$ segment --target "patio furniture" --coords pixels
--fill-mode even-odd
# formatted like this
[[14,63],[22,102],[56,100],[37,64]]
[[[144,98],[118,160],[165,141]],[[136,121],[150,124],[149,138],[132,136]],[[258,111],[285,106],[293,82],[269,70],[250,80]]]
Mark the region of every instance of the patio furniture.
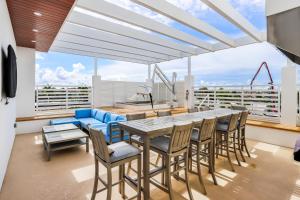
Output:
[[[216,156],[223,156],[227,158],[230,165],[232,171],[235,171],[233,165],[231,161],[229,147],[230,149],[230,145],[233,145],[233,151],[234,153],[239,166],[241,165],[237,155],[236,147],[235,143],[237,128],[238,121],[240,116],[240,113],[235,113],[237,114],[232,114],[229,119],[229,124],[217,123],[216,132]],[[223,150],[224,150],[226,154],[223,154]],[[230,141],[231,138],[234,141]]]
[[[141,151],[137,148],[125,142],[120,142],[109,145],[106,144],[105,138],[102,132],[91,128],[90,131],[90,136],[93,144],[95,164],[95,170],[94,185],[91,199],[94,200],[97,193],[107,190],[107,200],[112,199],[112,187],[119,184],[119,191],[123,198],[127,198],[125,194],[125,182],[137,191],[137,195],[129,199],[137,198],[139,200],[141,199]],[[134,160],[138,160],[137,180],[134,180],[129,177],[125,175],[125,164]],[[104,181],[99,175],[99,161],[107,170],[107,181]],[[119,179],[116,183],[112,183],[112,168],[119,167]],[[98,182],[101,181],[105,187],[99,190],[98,189]]]
[[190,113],[199,112],[199,111],[198,107],[193,107],[195,108],[190,108],[188,109],[188,113]]
[[[160,170],[163,178],[165,175],[165,183],[159,184],[155,181],[150,180],[152,184],[165,191],[168,192],[170,200],[174,199],[174,197],[172,189],[171,176],[176,176],[176,178],[185,181],[186,185],[190,199],[193,199],[189,183],[188,168],[188,154],[191,135],[193,127],[192,123],[189,124],[175,125],[174,126],[170,137],[161,136],[151,139],[150,146],[151,150],[157,153],[163,157],[162,167]],[[185,179],[180,178],[178,173],[184,169]],[[179,161],[178,159],[179,155],[182,158],[183,162]],[[174,171],[171,170],[171,168],[174,164]],[[174,158],[175,163],[170,162]],[[153,176],[158,174],[157,171]]]
[[150,177],[153,172],[150,172],[150,139],[160,136],[172,133],[173,127],[176,123],[181,122],[179,123],[185,122],[190,123],[194,121],[200,121],[205,118],[209,118],[213,117],[222,118],[230,115],[234,113],[238,113],[240,112],[228,109],[218,109],[214,110],[206,111],[194,113],[187,113],[174,116],[169,116],[157,118],[150,118],[131,121],[119,122],[121,129],[121,134],[124,134],[124,132],[129,132],[136,135],[140,136],[141,140],[143,143],[143,185],[144,199],[150,199]]
[[[135,144],[140,148],[143,144],[143,143],[140,136],[136,135],[133,135],[129,133],[131,132],[127,133],[129,134],[129,143],[131,144]],[[134,114],[127,114],[126,117],[127,121],[131,121],[135,120],[144,119],[146,118],[146,113],[136,113]],[[129,162],[127,170],[127,174],[129,174],[130,170],[137,171],[131,167],[131,162]]]
[[238,125],[238,145],[241,156],[244,162],[246,161],[243,155],[242,151],[244,151],[244,148],[246,152],[249,158],[251,158],[250,154],[247,147],[245,133],[246,126],[246,122],[248,117],[249,112],[247,111],[243,111],[241,114],[240,119]]
[[73,124],[66,124],[62,125],[58,125],[48,126],[43,127],[42,131],[42,135],[44,147],[47,152],[47,158],[49,162],[51,159],[51,153],[55,151],[71,148],[76,147],[82,145],[86,145],[86,152],[89,152],[89,136]]
[[[75,117],[54,119],[50,121],[50,125],[70,124],[74,124],[82,128],[83,129],[88,131],[89,127],[95,129],[100,130],[104,133],[105,137],[107,143],[111,144],[120,141],[120,132],[118,124],[118,122],[123,121],[127,120],[126,119],[125,117],[121,115],[115,114],[98,109],[78,109],[76,110],[75,111]],[[128,136],[125,136],[126,141],[128,138]]]
[[157,116],[160,117],[168,116],[172,115],[171,111],[169,110],[167,111],[159,111],[157,112]]
[[[121,141],[120,136],[121,138],[120,132],[120,128],[118,124],[118,122],[122,121],[126,121],[126,119],[124,116],[115,114],[111,114],[109,113],[110,117],[109,121],[104,124],[105,125],[98,124],[90,125],[90,128],[96,129],[100,131],[101,130],[105,136],[106,142],[109,144],[115,143]],[[129,136],[125,134],[123,140],[128,140],[129,138]]]
[[[172,115],[171,111],[158,111],[157,113],[157,117],[171,116]],[[158,166],[159,161],[161,158],[161,154],[158,154],[157,158],[155,162],[155,165]]]
[[[214,169],[214,146],[215,148],[214,142],[214,138],[216,127],[216,118],[206,118],[208,119],[203,119],[203,121],[197,122],[194,123],[194,127],[191,138],[190,145],[190,155],[189,162],[190,172],[196,173],[198,175],[199,181],[203,188],[204,194],[207,194],[201,173],[201,165],[206,166],[208,167],[213,179],[215,185],[217,185],[216,176],[215,178]],[[193,162],[195,162],[197,167],[197,172],[193,171],[192,167]],[[208,159],[208,164],[201,163],[202,160],[205,160]],[[193,157],[197,157],[194,160]]]
[[110,121],[111,115],[110,113],[102,110],[96,109],[79,109],[75,110],[75,118],[79,120],[82,128],[88,130],[88,126],[100,125],[104,125]]

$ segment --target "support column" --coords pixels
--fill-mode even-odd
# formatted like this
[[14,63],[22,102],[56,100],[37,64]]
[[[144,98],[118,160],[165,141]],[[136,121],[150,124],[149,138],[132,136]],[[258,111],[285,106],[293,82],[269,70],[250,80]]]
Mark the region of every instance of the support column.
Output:
[[148,80],[152,79],[151,78],[151,66],[152,65],[148,64]]
[[98,74],[98,64],[97,59],[98,58],[94,57],[94,76],[97,76]]
[[188,74],[185,78],[185,92],[186,100],[186,104],[185,104],[187,108],[192,108],[194,105],[194,93],[193,89],[194,81],[194,77],[192,76],[191,69],[191,57],[188,57],[187,63],[188,65]]
[[286,125],[295,126],[296,126],[297,122],[297,72],[295,64],[288,59],[287,60],[287,66],[286,66],[282,68],[281,87],[281,123]]

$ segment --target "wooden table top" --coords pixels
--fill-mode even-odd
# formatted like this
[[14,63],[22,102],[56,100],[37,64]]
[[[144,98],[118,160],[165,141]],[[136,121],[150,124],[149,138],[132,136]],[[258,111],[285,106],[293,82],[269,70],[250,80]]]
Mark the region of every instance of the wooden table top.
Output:
[[119,125],[125,129],[130,129],[134,131],[139,132],[142,134],[148,134],[156,132],[162,132],[162,131],[166,132],[171,130],[174,125],[179,124],[185,124],[195,122],[199,122],[206,118],[213,118],[211,117],[222,118],[228,116],[235,113],[239,113],[241,111],[226,109],[214,109],[216,110],[211,110],[207,111],[191,113],[185,113],[174,116],[169,116],[154,118],[145,119],[129,121],[121,122],[119,122]]
[[44,126],[42,129],[44,134],[45,133],[49,133],[62,131],[69,130],[79,129],[78,127],[73,124],[64,124],[60,125],[58,125]]
[[56,132],[48,133],[50,134],[45,134],[45,138],[47,142],[48,143],[50,144],[64,142],[88,137],[88,135],[79,129],[75,129],[73,130],[69,130]]

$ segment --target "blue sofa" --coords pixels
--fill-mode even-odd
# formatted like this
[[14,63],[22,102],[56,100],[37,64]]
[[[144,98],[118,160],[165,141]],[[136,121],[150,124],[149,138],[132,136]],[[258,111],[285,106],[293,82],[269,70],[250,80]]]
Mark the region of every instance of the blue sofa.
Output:
[[[120,130],[118,124],[118,122],[122,121],[126,121],[126,118],[124,116],[115,114],[98,109],[77,109],[79,110],[75,110],[75,117],[67,118],[54,119],[50,121],[50,125],[67,124],[72,123],[76,125],[78,125],[83,129],[89,130],[88,129],[89,127],[97,130],[101,130],[104,134],[107,142],[110,144],[120,141]],[[124,136],[126,137],[124,139],[128,140],[128,136]]]

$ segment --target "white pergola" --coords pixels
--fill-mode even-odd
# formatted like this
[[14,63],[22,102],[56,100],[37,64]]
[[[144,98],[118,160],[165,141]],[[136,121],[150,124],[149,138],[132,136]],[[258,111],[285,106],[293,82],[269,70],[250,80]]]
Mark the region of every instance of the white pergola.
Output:
[[[145,7],[153,11],[204,34],[218,41],[217,43],[211,43],[202,40],[190,34],[181,31],[121,7],[103,0],[77,0],[65,21],[50,49],[52,51],[89,56],[91,57],[109,59],[144,64],[148,65],[201,54],[244,45],[265,41],[265,34],[259,31],[230,5],[226,0],[201,0],[207,5],[240,29],[248,35],[245,37],[235,39],[231,38],[221,31],[181,9],[164,0],[131,0],[135,3]],[[129,24],[149,31],[144,31],[130,27]],[[110,18],[123,23],[115,23],[106,18]],[[166,36],[168,37],[160,37],[160,35]]]

